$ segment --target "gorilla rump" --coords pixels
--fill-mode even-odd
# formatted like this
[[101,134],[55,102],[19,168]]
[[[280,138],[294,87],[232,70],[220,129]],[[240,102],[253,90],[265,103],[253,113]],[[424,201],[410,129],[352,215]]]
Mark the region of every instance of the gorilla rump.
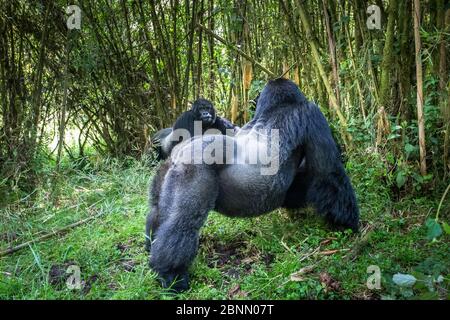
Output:
[[[188,269],[197,254],[200,229],[203,225],[211,209],[231,217],[246,217],[259,215],[270,212],[280,207],[301,208],[310,205],[314,206],[317,212],[333,224],[358,230],[359,212],[353,188],[340,160],[340,156],[326,119],[315,104],[307,100],[294,83],[285,79],[277,79],[269,82],[263,90],[258,100],[254,118],[241,129],[234,137],[219,135],[213,137],[218,140],[223,140],[239,145],[245,141],[254,139],[272,129],[279,129],[279,169],[274,175],[260,175],[260,164],[189,164],[177,161],[177,154],[187,147],[207,148],[212,136],[197,137],[172,151],[171,159],[162,164],[155,177],[150,190],[150,212],[147,218],[146,231],[150,253],[150,266],[160,277],[163,287],[170,287],[177,292],[189,288]],[[240,157],[239,152],[235,152],[235,157]]]
[[194,137],[195,133],[194,127],[195,121],[201,121],[202,129],[202,135],[206,130],[215,129],[219,131],[218,134],[226,134],[226,129],[234,129],[235,127],[231,122],[226,119],[216,116],[216,112],[211,102],[206,99],[200,98],[193,102],[191,110],[186,111],[178,117],[172,128],[165,128],[157,132],[152,138],[152,142],[155,146],[155,152],[156,150],[158,160],[165,159],[169,156],[173,148],[179,143],[183,141],[183,137],[179,136],[172,136],[172,133],[179,129],[184,129],[188,131],[190,137]]

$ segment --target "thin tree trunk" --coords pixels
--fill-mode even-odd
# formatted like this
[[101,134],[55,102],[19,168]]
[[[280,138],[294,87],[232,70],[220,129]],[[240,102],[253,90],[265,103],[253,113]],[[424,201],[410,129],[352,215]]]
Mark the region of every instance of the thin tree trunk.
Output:
[[402,118],[410,121],[413,117],[408,99],[410,94],[411,87],[412,57],[410,53],[412,49],[411,44],[411,15],[408,9],[411,8],[410,0],[400,2],[399,7],[399,17],[398,17],[400,37],[400,48],[399,71],[399,75],[400,105],[399,112]]
[[[187,64],[185,70],[184,79],[182,89],[182,106],[185,107],[188,97],[189,93],[187,88],[189,87],[189,78],[191,67],[192,62],[193,64],[193,55],[192,53],[193,49],[194,37],[196,25],[195,26],[196,20],[196,16],[197,6],[195,0],[191,9],[192,10],[191,15],[191,20],[189,24],[189,36],[187,40]],[[189,16],[189,1],[185,0],[186,16]]]
[[43,77],[45,61],[46,49],[49,30],[49,23],[48,19],[50,10],[53,5],[52,3],[48,3],[45,10],[44,21],[43,19],[44,29],[41,38],[40,42],[39,57],[36,73],[34,76],[34,89],[32,97],[33,105],[29,123],[26,126],[30,132],[28,144],[28,155],[30,159],[34,157],[36,146],[37,137],[39,122],[40,122],[41,104],[43,81]]
[[323,0],[322,5],[323,5],[323,9],[325,20],[329,52],[330,54],[333,77],[336,95],[337,103],[341,106],[340,91],[340,87],[339,89],[340,82],[338,70],[338,66],[336,56],[336,45],[333,33],[331,29],[331,25],[330,18],[328,12],[328,5],[327,0]]
[[66,60],[64,68],[63,93],[63,99],[62,106],[59,123],[58,151],[57,152],[57,172],[60,168],[61,157],[62,153],[62,149],[64,142],[65,130],[66,124],[66,120],[67,102],[69,77],[68,70],[70,58],[70,44],[71,32],[72,31],[68,30],[66,41]]
[[361,111],[364,121],[366,121],[366,112],[364,106],[364,100],[362,91],[358,77],[356,65],[356,60],[354,55],[351,41],[350,34],[346,25],[343,26],[345,33],[347,39],[351,63],[354,74],[354,82],[355,80],[357,90],[360,107]]
[[197,26],[213,37],[220,42],[224,44],[228,47],[234,50],[240,55],[244,57],[255,65],[259,67],[261,69],[271,77],[273,78],[277,76],[276,75],[254,59],[254,58],[237,47],[229,44],[226,40],[221,37],[202,25],[198,23]]
[[447,56],[446,48],[447,42],[445,33],[450,32],[450,9],[445,10],[445,5],[443,0],[438,0],[438,12],[440,23],[440,27],[442,34],[442,38],[440,43],[439,58],[439,92],[440,90],[439,102],[445,127],[443,164],[444,162],[444,176],[447,176],[448,167],[450,123],[450,98],[449,100],[450,86],[448,83]]
[[352,139],[351,135],[347,131],[348,126],[346,119],[342,113],[340,107],[338,103],[320,59],[319,49],[318,51],[319,46],[312,34],[312,31],[308,17],[303,6],[303,2],[300,0],[298,2],[298,9],[301,22],[305,32],[312,51],[312,56],[319,74],[326,89],[332,107],[336,113],[341,124],[342,128],[341,133],[343,138],[347,145],[347,147],[351,148],[351,143]]
[[390,110],[391,105],[390,101],[391,83],[391,73],[393,66],[393,51],[394,35],[397,5],[397,0],[391,0],[389,4],[389,10],[388,23],[386,33],[386,37],[383,52],[383,60],[381,66],[380,91],[380,103],[386,110]]
[[[142,0],[138,2],[139,11],[141,20],[141,26],[145,41],[147,50],[151,58],[150,60],[150,64],[152,75],[155,81],[154,89],[155,93],[155,100],[157,112],[160,114],[164,114],[165,118],[169,117],[167,110],[163,104],[164,100],[162,90],[160,86],[160,77],[157,64],[156,57],[155,49],[151,42],[150,32],[148,29],[144,11],[142,4]],[[162,128],[164,124],[162,119],[160,119],[160,125]]]
[[[203,91],[202,86],[202,66],[203,60],[202,62],[203,37],[203,33],[201,28],[200,28],[196,31],[198,31],[198,37],[197,58],[197,66],[196,64],[197,72],[196,77],[197,95],[201,95]],[[198,13],[198,16],[197,21],[202,21],[202,17],[204,9],[204,6],[203,1],[200,1],[200,9]]]
[[415,46],[416,68],[417,90],[417,114],[418,118],[419,140],[420,162],[420,171],[423,176],[427,174],[426,156],[425,133],[423,105],[423,83],[421,51],[420,26],[420,0],[414,0],[414,26]]
[[[215,99],[215,74],[214,69],[215,67],[214,62],[215,64],[214,45],[214,38],[209,34],[208,38],[209,50],[209,97],[213,102]],[[215,26],[214,21],[213,13],[214,7],[214,0],[209,0],[209,13],[210,17],[208,23],[208,28],[213,31]]]

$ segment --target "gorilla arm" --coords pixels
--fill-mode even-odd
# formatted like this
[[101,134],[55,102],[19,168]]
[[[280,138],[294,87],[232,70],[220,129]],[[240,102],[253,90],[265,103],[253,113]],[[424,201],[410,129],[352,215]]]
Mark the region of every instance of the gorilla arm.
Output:
[[217,129],[223,134],[234,135],[239,129],[239,127],[235,125],[225,118],[224,118],[217,116],[214,125],[211,127]]
[[169,147],[167,143],[167,141],[169,141],[167,137],[172,133],[172,128],[166,128],[159,130],[151,139],[152,145],[153,145],[157,155],[157,160],[159,160],[166,159],[170,153]]

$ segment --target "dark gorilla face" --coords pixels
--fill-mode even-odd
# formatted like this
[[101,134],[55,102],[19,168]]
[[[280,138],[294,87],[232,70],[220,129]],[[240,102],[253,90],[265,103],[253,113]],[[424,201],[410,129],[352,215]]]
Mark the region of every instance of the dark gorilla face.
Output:
[[202,125],[205,126],[210,126],[215,122],[216,118],[214,107],[210,101],[202,98],[200,98],[193,102],[192,109],[196,121],[202,120]]

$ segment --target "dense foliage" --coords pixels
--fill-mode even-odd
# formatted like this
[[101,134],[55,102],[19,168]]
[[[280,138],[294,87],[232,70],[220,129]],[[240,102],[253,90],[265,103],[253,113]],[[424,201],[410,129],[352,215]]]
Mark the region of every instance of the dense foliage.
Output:
[[[391,271],[419,265],[429,258],[445,265],[436,274],[448,274],[445,250],[449,245],[441,242],[448,227],[449,195],[442,197],[449,181],[450,71],[450,6],[447,0],[332,1],[326,0],[166,0],[75,0],[0,0],[0,249],[31,239],[34,234],[84,218],[94,210],[104,210],[112,214],[105,222],[121,221],[123,228],[112,222],[123,235],[110,241],[125,241],[126,234],[138,240],[145,213],[145,191],[147,180],[130,181],[140,187],[137,191],[122,181],[150,178],[150,171],[143,174],[142,163],[150,154],[150,135],[164,127],[170,126],[179,114],[189,108],[189,102],[201,96],[213,101],[220,114],[240,125],[248,121],[255,109],[252,102],[267,80],[279,76],[288,77],[298,84],[307,97],[317,102],[329,121],[335,136],[345,151],[346,167],[354,183],[361,207],[364,232],[377,230],[370,241],[385,261],[366,252],[350,270],[336,259],[312,261],[320,267],[331,263],[330,272],[348,281],[341,292],[331,297],[355,297],[366,293],[352,283],[352,272],[361,281],[371,260]],[[309,249],[317,247],[324,238],[333,238],[332,250],[346,245],[348,234],[323,235],[317,228],[317,222],[293,232],[292,239],[267,239],[262,235],[271,218],[260,218],[263,224],[249,250],[259,258],[264,251],[279,258],[271,272],[265,273],[263,263],[255,271],[270,280],[266,287],[255,285],[256,278],[244,278],[256,298],[327,297],[314,281],[284,285],[289,274],[302,267],[297,258],[306,252],[296,247],[304,238]],[[37,286],[53,263],[43,266],[34,246],[23,260],[27,267],[23,276]],[[22,292],[24,277],[7,281],[5,297],[62,297],[45,287],[43,291]],[[78,243],[90,230],[73,233],[74,253],[62,243],[54,254],[48,246],[42,249],[62,262],[84,250]],[[210,232],[224,232],[223,240],[237,236],[248,241],[254,223],[243,222],[241,232],[227,223],[223,231],[213,218]],[[226,297],[223,291],[214,292],[201,285],[203,275],[197,275],[193,297]],[[66,7],[73,4],[81,8],[81,29],[69,29],[66,24],[72,13],[66,13]],[[374,3],[380,10],[380,29],[368,28],[368,7]],[[113,219],[120,210],[135,210],[140,216]],[[13,258],[0,263],[0,272],[13,273],[10,267],[16,263]],[[94,274],[102,274],[91,256],[85,267]],[[217,285],[218,277],[211,268],[204,277]],[[208,252],[204,251],[199,269],[207,269]],[[142,293],[129,291],[121,297],[147,297]],[[136,288],[152,279],[135,277]],[[386,295],[404,297],[395,289],[387,288]],[[147,270],[143,252],[138,270]],[[118,164],[112,172],[105,162]],[[401,250],[398,258],[390,246]],[[99,291],[96,297],[112,297]],[[94,232],[104,232],[102,224]],[[284,240],[290,250],[286,253]]]

